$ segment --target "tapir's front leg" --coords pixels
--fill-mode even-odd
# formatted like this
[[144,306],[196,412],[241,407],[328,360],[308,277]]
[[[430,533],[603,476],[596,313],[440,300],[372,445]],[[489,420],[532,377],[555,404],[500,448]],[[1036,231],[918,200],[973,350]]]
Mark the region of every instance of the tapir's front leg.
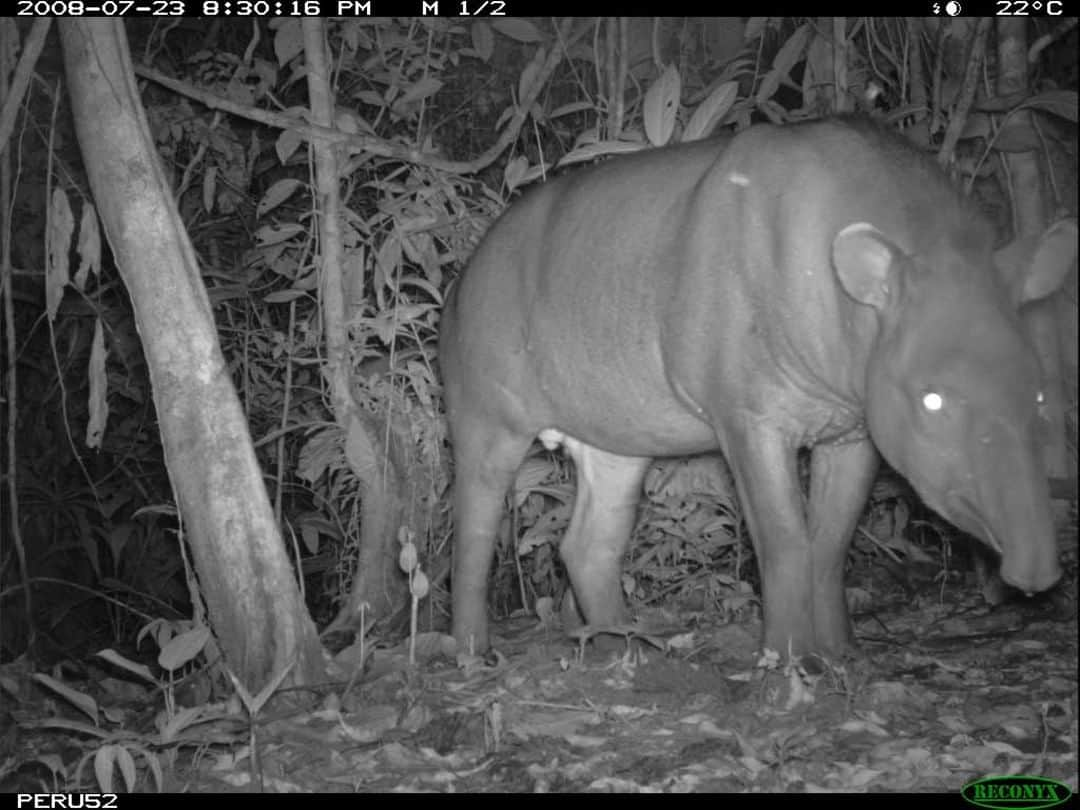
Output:
[[763,645],[786,656],[818,651],[815,642],[813,556],[802,501],[797,466],[797,449],[782,433],[758,420],[747,419],[730,431],[722,443],[736,479],[738,494],[750,532],[761,577],[765,632]]
[[812,450],[809,500],[807,514],[813,577],[812,594],[816,647],[820,652],[838,655],[854,643],[845,594],[844,572],[847,555],[856,526],[866,504],[879,464],[878,452],[867,438],[847,443],[818,445]]

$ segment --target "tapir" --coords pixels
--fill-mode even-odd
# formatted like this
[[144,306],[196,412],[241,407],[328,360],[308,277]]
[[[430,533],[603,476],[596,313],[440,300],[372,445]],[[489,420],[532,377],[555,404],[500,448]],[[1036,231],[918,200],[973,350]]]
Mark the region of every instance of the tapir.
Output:
[[[488,646],[487,581],[504,498],[533,440],[567,449],[577,469],[577,495],[560,551],[579,611],[591,625],[627,621],[620,576],[644,476],[652,459],[720,451],[733,472],[760,573],[765,646],[787,655],[841,655],[854,643],[843,583],[846,556],[881,457],[908,479],[925,503],[1000,554],[1002,579],[1026,593],[1047,590],[1060,576],[1047,480],[1040,462],[1040,368],[1018,319],[1020,305],[1053,294],[1076,259],[1077,230],[1069,221],[995,251],[995,231],[930,158],[869,120],[838,118],[785,126],[755,125],[732,137],[637,152],[546,182],[509,207],[488,232],[443,307],[439,352],[455,470],[453,497],[456,531],[452,585],[453,631],[461,647],[480,652]],[[797,458],[809,448],[809,482],[803,491]]]

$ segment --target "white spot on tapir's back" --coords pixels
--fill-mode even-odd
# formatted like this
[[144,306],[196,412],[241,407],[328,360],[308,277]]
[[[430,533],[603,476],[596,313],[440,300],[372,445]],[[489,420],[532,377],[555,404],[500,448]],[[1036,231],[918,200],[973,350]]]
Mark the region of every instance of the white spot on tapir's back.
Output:
[[748,187],[751,183],[750,178],[746,175],[736,172],[732,172],[729,176],[728,181],[733,184],[744,187]]
[[928,392],[923,394],[922,401],[923,406],[927,411],[934,412],[940,411],[944,405],[944,401],[940,394],[933,392]]
[[554,451],[563,444],[566,439],[565,433],[552,428],[541,430],[537,437],[548,451]]

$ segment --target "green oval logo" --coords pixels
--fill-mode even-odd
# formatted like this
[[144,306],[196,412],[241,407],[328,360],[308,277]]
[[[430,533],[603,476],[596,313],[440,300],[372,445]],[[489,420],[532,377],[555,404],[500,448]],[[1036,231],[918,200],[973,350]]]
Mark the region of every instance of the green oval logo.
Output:
[[1028,808],[1048,808],[1065,802],[1071,795],[1071,789],[1063,783],[1053,779],[1035,776],[1017,776],[990,777],[966,783],[961,790],[961,794],[966,801],[976,806],[993,810],[1024,810]]

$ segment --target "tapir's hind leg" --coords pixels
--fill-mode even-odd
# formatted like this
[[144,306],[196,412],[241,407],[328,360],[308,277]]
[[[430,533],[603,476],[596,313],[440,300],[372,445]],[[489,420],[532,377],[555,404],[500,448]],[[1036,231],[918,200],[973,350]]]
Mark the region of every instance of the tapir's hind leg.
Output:
[[570,524],[560,546],[560,552],[570,578],[577,607],[587,622],[593,626],[619,624],[625,620],[625,605],[621,586],[622,562],[633,529],[644,476],[651,462],[649,458],[619,456],[600,450],[566,436],[563,442],[574,461],[577,475],[577,492]]
[[485,421],[459,414],[452,415],[451,424],[455,461],[454,510],[456,529],[452,591],[454,635],[463,651],[481,652],[488,647],[487,584],[494,551],[497,528],[503,511],[504,498],[532,441],[531,437]]

